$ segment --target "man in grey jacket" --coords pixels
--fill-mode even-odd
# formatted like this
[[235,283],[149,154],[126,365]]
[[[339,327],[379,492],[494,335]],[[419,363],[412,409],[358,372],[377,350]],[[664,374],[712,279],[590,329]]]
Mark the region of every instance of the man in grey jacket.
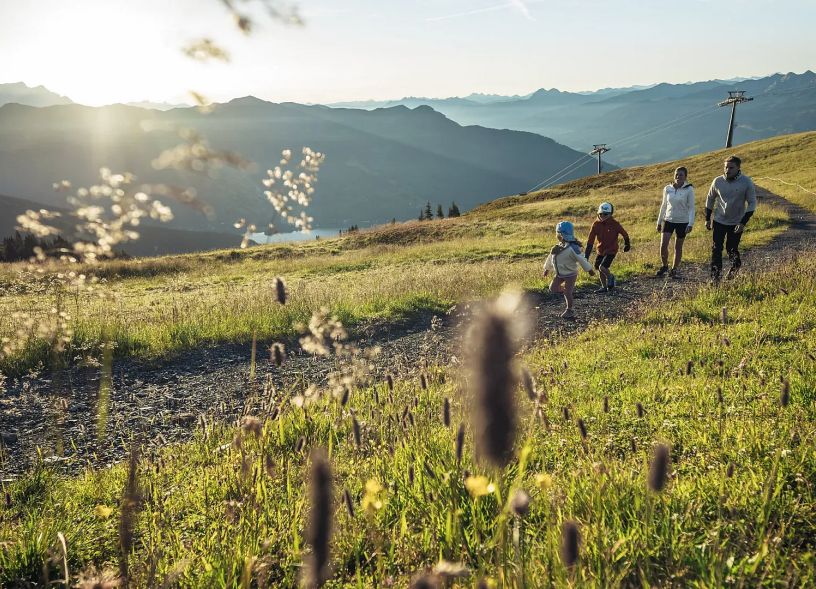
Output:
[[745,226],[755,211],[757,203],[755,187],[751,179],[741,173],[741,159],[732,155],[724,161],[724,175],[714,178],[707,196],[705,207],[706,229],[713,230],[713,243],[711,261],[711,276],[715,282],[719,281],[722,268],[722,253],[724,245],[732,265],[726,277],[732,279],[741,266],[741,261],[738,247]]

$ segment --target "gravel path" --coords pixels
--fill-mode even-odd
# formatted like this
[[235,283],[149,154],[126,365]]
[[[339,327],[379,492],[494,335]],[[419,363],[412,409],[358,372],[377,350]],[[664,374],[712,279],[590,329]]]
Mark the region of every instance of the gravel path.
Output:
[[[305,383],[320,382],[334,366],[332,360],[293,353],[280,369],[270,362],[267,349],[270,342],[259,342],[254,380],[250,378],[251,345],[223,345],[182,353],[161,364],[147,364],[128,359],[115,361],[108,394],[100,394],[100,369],[78,368],[9,382],[7,393],[0,400],[0,480],[17,477],[37,460],[38,453],[62,472],[76,472],[87,466],[107,466],[126,456],[126,444],[135,433],[155,447],[188,439],[202,421],[231,421],[248,412],[266,409],[273,395],[301,389]],[[616,294],[594,294],[595,286],[575,293],[579,318],[573,322],[559,319],[563,306],[561,297],[538,291],[529,296],[536,324],[534,332],[536,337],[557,338],[585,329],[590,322],[637,314],[642,306],[681,296],[699,287],[708,277],[706,264],[684,264],[682,280],[666,280],[640,276],[622,283]],[[469,305],[461,305],[432,326],[432,315],[424,315],[406,323],[366,325],[351,334],[360,347],[380,346],[381,352],[375,363],[379,375],[389,372],[415,379],[422,362],[448,364],[459,336],[458,320],[468,315]],[[816,215],[764,190],[757,189],[760,201],[783,207],[791,217],[791,226],[782,236],[769,245],[744,252],[743,261],[746,271],[761,268],[778,255],[780,248],[794,256],[814,234]],[[104,427],[97,429],[100,412],[106,416]],[[287,350],[297,350],[296,342],[287,342]]]

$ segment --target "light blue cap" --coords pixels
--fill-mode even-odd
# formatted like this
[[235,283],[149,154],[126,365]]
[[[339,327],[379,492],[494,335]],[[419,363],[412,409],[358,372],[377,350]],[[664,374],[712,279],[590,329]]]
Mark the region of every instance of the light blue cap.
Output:
[[556,233],[561,235],[566,241],[574,241],[574,227],[572,223],[568,221],[560,221],[556,226]]

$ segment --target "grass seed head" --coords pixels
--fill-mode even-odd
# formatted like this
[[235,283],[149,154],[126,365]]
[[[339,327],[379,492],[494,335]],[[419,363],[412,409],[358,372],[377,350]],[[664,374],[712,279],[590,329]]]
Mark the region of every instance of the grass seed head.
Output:
[[341,406],[345,407],[348,402],[350,396],[350,392],[349,387],[345,386],[342,393],[341,400]]
[[286,358],[284,345],[281,343],[274,343],[270,348],[270,359],[278,368],[282,365]]
[[526,367],[522,367],[521,374],[522,383],[525,390],[528,396],[531,401],[536,401],[537,395],[533,378],[528,368]]
[[426,374],[422,373],[420,375],[420,385],[422,390],[427,390],[428,386]]
[[726,473],[726,478],[730,478],[729,479],[733,477],[735,468],[735,464],[733,462],[729,462],[727,466]]
[[582,440],[586,441],[587,437],[587,429],[585,424],[582,418],[577,419],[577,423],[581,436]]
[[530,497],[528,493],[521,489],[517,489],[513,495],[511,501],[511,508],[514,514],[520,517],[524,517],[529,513]]
[[463,454],[465,435],[465,429],[464,424],[460,424],[457,432],[455,445],[455,449],[456,461],[457,465],[461,464]]
[[349,515],[353,519],[355,516],[355,512],[352,498],[350,493],[348,489],[344,489],[343,494],[343,498],[345,507]]
[[638,418],[643,418],[645,413],[644,407],[643,407],[642,403],[638,402],[636,404],[636,410]]
[[604,413],[609,413],[609,398],[608,396],[604,396],[603,403],[603,409]]
[[564,406],[562,409],[562,414],[564,421],[569,421],[570,419],[570,412],[568,407]]
[[692,375],[693,369],[693,362],[694,361],[690,360],[687,362],[686,369],[686,375],[688,376]]
[[517,431],[517,412],[515,394],[517,383],[517,373],[513,362],[517,351],[517,343],[524,327],[517,318],[521,299],[516,295],[504,294],[499,299],[476,316],[470,330],[466,344],[469,353],[470,382],[472,389],[472,411],[474,435],[477,444],[479,456],[500,469],[504,467],[511,461]]
[[362,446],[361,431],[360,425],[356,417],[352,417],[352,428],[355,446],[359,449]]
[[580,536],[578,524],[572,520],[567,520],[562,525],[560,553],[562,561],[566,567],[571,568],[577,563],[579,555]]
[[310,514],[306,540],[311,547],[312,551],[306,564],[306,587],[320,587],[329,578],[329,548],[332,530],[332,478],[330,466],[324,450],[319,449],[312,452],[308,483],[309,493]]
[[450,427],[451,418],[450,411],[450,400],[445,396],[443,403],[443,423],[445,427]]
[[780,405],[783,407],[788,407],[790,400],[790,384],[788,378],[783,378],[780,396]]
[[442,578],[432,573],[416,573],[411,579],[409,585],[409,589],[440,589],[442,586]]
[[386,377],[386,381],[389,392],[393,392],[394,388],[394,380],[392,375],[387,373]]
[[667,478],[670,459],[670,448],[665,444],[658,444],[655,448],[649,467],[648,484],[649,488],[655,492],[659,492],[663,490],[665,486]]
[[286,288],[283,280],[279,276],[275,280],[275,285],[276,297],[278,304],[285,305],[287,297]]
[[409,484],[412,485],[414,484],[415,476],[415,470],[413,465],[410,465],[408,471],[408,476]]

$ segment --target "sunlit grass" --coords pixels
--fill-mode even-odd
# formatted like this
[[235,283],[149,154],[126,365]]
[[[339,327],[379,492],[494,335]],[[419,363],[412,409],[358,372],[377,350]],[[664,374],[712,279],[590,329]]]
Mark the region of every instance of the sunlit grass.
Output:
[[[236,429],[220,425],[183,446],[164,449],[159,460],[144,462],[138,473],[144,501],[137,525],[135,551],[129,557],[135,585],[159,584],[171,574],[181,586],[237,586],[246,570],[259,583],[293,587],[306,551],[302,542],[307,506],[304,482],[309,447],[328,448],[335,479],[335,529],[330,586],[405,586],[411,573],[444,559],[466,564],[476,577],[488,576],[507,587],[523,573],[531,586],[567,585],[568,579],[583,586],[808,586],[816,583],[814,555],[816,532],[816,456],[813,452],[816,380],[813,371],[816,294],[805,263],[806,257],[760,277],[747,276],[717,289],[705,288],[690,298],[654,305],[638,320],[599,324],[554,346],[542,343],[525,356],[540,390],[547,393],[543,422],[522,391],[517,394],[523,410],[516,455],[527,457],[499,474],[472,461],[472,437],[468,431],[464,462],[457,466],[454,454],[455,427],[469,418],[452,368],[432,367],[426,392],[413,377],[398,382],[392,398],[380,382],[377,403],[372,388],[353,390],[347,407],[327,397],[305,411],[287,402],[287,391],[276,398],[281,411],[276,420],[267,420],[260,439],[244,434],[241,444],[229,444]],[[5,487],[10,503],[0,508],[0,583],[39,579],[44,558],[59,532],[66,534],[70,571],[112,568],[116,564],[118,516],[126,469],[122,465],[64,480],[40,469]],[[667,489],[659,496],[646,490],[646,470],[653,445],[660,440],[672,446]],[[514,519],[501,509],[512,489],[521,487],[533,496],[529,514],[523,518],[521,553],[516,554],[509,540]],[[578,564],[571,574],[558,558],[560,526],[567,519],[577,520],[582,538]],[[498,483],[498,492],[474,499],[463,486],[464,469]],[[361,503],[368,479],[381,482],[383,505],[366,512]],[[362,446],[357,448],[352,437],[351,410],[362,423]],[[452,399],[452,427],[441,424],[444,397]],[[790,405],[780,406],[781,378],[789,381]],[[350,492],[356,514],[347,513],[340,499],[344,488]],[[576,419],[584,421],[589,435],[583,444]],[[400,417],[407,406],[415,423]],[[727,307],[727,323],[721,324],[721,308]],[[52,579],[60,567],[51,564]]]

